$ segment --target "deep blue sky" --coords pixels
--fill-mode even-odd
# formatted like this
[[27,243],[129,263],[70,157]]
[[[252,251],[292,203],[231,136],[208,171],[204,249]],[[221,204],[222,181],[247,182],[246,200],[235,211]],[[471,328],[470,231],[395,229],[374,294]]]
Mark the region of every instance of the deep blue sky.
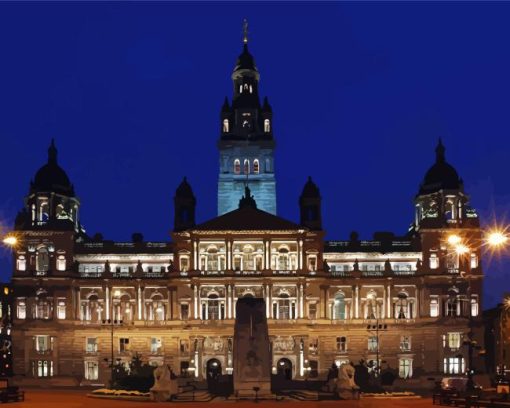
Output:
[[[313,3],[188,3],[0,3],[0,138],[1,164],[0,215],[4,225],[11,225],[36,170],[45,162],[49,140],[55,136],[61,164],[69,175],[82,202],[82,222],[89,233],[102,232],[107,239],[129,240],[133,231],[141,231],[148,240],[166,240],[173,223],[173,192],[184,175],[188,176],[198,200],[197,217],[200,222],[215,215],[218,160],[219,111],[225,95],[231,96],[231,71],[241,50],[241,19],[248,17],[250,26],[250,47],[261,73],[261,93],[268,96],[273,107],[279,215],[298,220],[297,198],[308,175],[312,175],[322,191],[324,224],[330,239],[346,239],[352,230],[358,230],[363,238],[371,238],[373,231],[388,230],[403,234],[413,219],[413,197],[426,170],[433,162],[437,137],[442,137],[447,148],[447,160],[457,168],[476,207],[486,222],[494,211],[501,220],[509,211],[510,95],[510,3]],[[486,307],[494,304],[509,286],[503,270],[508,258],[485,263],[487,278]],[[1,277],[11,274],[6,251],[0,256]]]

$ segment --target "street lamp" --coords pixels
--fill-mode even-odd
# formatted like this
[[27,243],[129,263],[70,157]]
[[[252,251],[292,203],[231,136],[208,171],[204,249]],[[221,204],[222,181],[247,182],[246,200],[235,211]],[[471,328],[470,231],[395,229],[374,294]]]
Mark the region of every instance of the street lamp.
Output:
[[499,332],[500,338],[500,365],[499,370],[502,377],[505,373],[505,369],[504,358],[505,354],[504,350],[505,346],[504,323],[504,321],[506,322],[508,315],[509,310],[510,312],[510,295],[506,295],[503,300],[503,302],[501,305],[501,309],[499,318],[500,328],[500,334]]
[[12,248],[14,248],[18,243],[18,239],[13,235],[8,235],[3,238],[2,242],[6,245]]
[[387,331],[387,324],[380,324],[379,321],[379,316],[376,320],[376,324],[367,326],[367,331],[372,334],[373,334],[375,330],[376,338],[376,375],[379,379],[380,375],[380,374],[379,351],[380,350],[379,341],[380,334],[379,333],[383,331]]
[[114,383],[114,326],[119,326],[123,324],[123,320],[109,319],[104,319],[103,321],[102,319],[102,324],[106,326],[110,325],[111,335],[111,368],[110,385],[113,389]]

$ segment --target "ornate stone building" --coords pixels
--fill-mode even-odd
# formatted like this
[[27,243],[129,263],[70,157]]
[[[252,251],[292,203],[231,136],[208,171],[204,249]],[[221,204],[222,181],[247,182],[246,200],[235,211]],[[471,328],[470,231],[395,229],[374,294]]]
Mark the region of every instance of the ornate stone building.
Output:
[[[471,251],[464,243],[478,242],[482,235],[476,213],[469,205],[459,174],[447,162],[441,141],[436,150],[436,159],[421,184],[415,200],[416,217],[410,230],[400,237],[391,233],[375,233],[372,240],[360,240],[355,232],[346,241],[325,241],[322,225],[320,189],[309,178],[299,199],[300,223],[291,222],[276,215],[271,109],[266,101],[260,108],[258,96],[258,74],[246,43],[233,74],[234,98],[231,106],[227,101],[221,113],[220,173],[218,197],[219,217],[200,223],[195,222],[196,199],[186,178],[177,189],[174,198],[174,228],[169,242],[146,242],[140,234],[134,234],[132,242],[115,242],[85,235],[80,222],[80,202],[65,171],[58,165],[55,144],[51,143],[47,162],[36,174],[15,225],[21,243],[16,249],[12,284],[14,292],[13,335],[15,374],[40,381],[75,379],[81,383],[106,383],[110,375],[109,363],[113,360],[127,362],[136,351],[153,364],[170,364],[174,371],[200,380],[214,372],[233,373],[233,334],[236,300],[249,295],[265,299],[270,336],[273,373],[298,379],[323,377],[333,363],[366,361],[397,369],[401,377],[464,372],[470,363],[465,342],[473,328],[477,336],[481,298],[482,273],[479,250]],[[478,364],[476,352],[471,365]]]

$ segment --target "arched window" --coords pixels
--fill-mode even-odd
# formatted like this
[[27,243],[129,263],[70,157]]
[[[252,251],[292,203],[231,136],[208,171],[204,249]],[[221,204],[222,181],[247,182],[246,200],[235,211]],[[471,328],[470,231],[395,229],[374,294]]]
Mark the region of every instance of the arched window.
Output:
[[57,270],[60,271],[65,271],[66,269],[66,261],[65,256],[61,255],[59,255],[57,259]]
[[269,119],[265,119],[264,122],[264,131],[265,133],[269,133],[271,131],[270,128],[270,121]]
[[278,270],[286,271],[289,270],[289,250],[286,248],[280,248],[278,252],[279,252],[278,257]]
[[438,317],[439,315],[439,305],[438,298],[436,297],[432,297],[430,300],[430,316],[433,317]]
[[39,217],[39,221],[43,222],[47,222],[49,218],[49,207],[47,202],[43,202],[40,204],[40,208],[39,210],[40,214]]
[[36,271],[41,274],[45,274],[49,269],[49,257],[48,248],[45,246],[40,246],[37,251],[36,264]]
[[249,87],[249,91],[251,95],[253,92],[253,88],[251,84]]
[[204,310],[203,318],[210,320],[220,320],[225,317],[224,302],[220,300],[217,294],[210,294],[207,298],[206,304],[203,306],[206,306],[206,310]]
[[165,303],[164,303],[162,295],[158,294],[156,294],[152,297],[152,301],[149,307],[149,320],[154,321],[164,321],[165,319]]
[[431,255],[430,253],[429,264],[431,269],[437,269],[439,266],[439,260],[437,254],[433,253]]
[[409,303],[407,297],[408,297],[406,293],[401,291],[398,295],[398,299],[395,305],[395,312],[394,314],[396,319],[405,319],[409,318],[408,307],[409,307]]
[[249,174],[250,172],[250,166],[249,161],[250,160],[246,159],[244,161],[244,174]]
[[245,83],[244,85],[244,89],[247,90],[249,89],[249,85]]
[[260,167],[259,164],[259,160],[257,159],[255,159],[253,163],[253,173],[255,174],[259,174],[260,169],[258,168]]
[[228,119],[224,119],[223,122],[223,131],[224,133],[228,133],[229,131],[229,121]]
[[242,93],[243,89],[243,87],[241,84],[239,87],[239,93]]
[[239,159],[235,159],[234,162],[234,173],[236,174],[240,174],[241,170],[240,167],[240,163]]
[[366,303],[366,318],[369,319],[374,319],[378,318],[378,308],[376,296],[375,292],[371,292],[367,294]]
[[340,292],[335,295],[333,307],[333,316],[332,316],[334,320],[345,320],[346,316],[346,310],[345,297],[344,293]]

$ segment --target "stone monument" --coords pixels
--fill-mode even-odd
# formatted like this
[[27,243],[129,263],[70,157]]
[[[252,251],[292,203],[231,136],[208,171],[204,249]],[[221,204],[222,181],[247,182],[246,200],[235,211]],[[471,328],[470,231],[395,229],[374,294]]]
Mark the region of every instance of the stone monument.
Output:
[[338,370],[338,376],[336,382],[336,390],[337,394],[340,399],[359,399],[359,388],[356,384],[354,380],[355,369],[352,365],[348,364],[342,364]]
[[163,365],[156,368],[153,373],[154,377],[154,386],[150,390],[150,395],[152,401],[160,402],[169,401],[173,395],[178,394],[178,388],[177,379],[172,377],[172,373],[170,367],[167,365]]
[[239,398],[264,398],[271,395],[271,359],[270,346],[264,299],[248,297],[238,299],[236,306],[236,320],[234,328],[234,393]]

